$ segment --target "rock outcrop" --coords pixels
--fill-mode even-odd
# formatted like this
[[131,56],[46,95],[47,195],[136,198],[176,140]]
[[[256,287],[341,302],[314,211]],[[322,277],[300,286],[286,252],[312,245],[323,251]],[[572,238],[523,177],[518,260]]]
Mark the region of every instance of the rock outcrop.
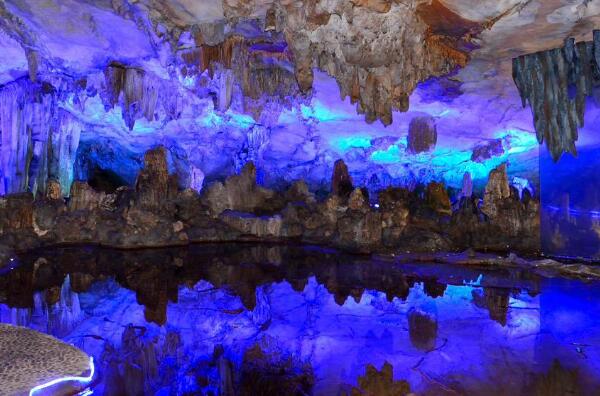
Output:
[[341,158],[334,163],[334,168],[332,178],[331,190],[333,194],[338,196],[342,198],[348,198],[350,194],[354,189],[352,179],[349,174],[347,166]]
[[303,182],[297,182],[281,193],[260,187],[256,182],[256,169],[252,163],[246,164],[241,173],[210,186],[200,195],[193,189],[178,190],[168,172],[165,149],[159,147],[146,152],[144,168],[139,172],[135,188],[123,186],[108,194],[80,181],[73,182],[69,199],[65,201],[60,197],[58,184],[51,182],[45,195],[15,194],[2,198],[0,208],[0,243],[16,249],[61,243],[90,243],[127,248],[184,245],[192,242],[225,241],[290,241],[332,246],[359,253],[386,252],[428,252],[470,248],[535,252],[539,250],[539,202],[526,193],[521,197],[518,191],[510,188],[504,165],[491,172],[481,206],[478,198],[462,194],[453,205],[447,190],[442,183],[431,183],[424,189],[389,188],[380,192],[376,200],[372,200],[365,188],[352,188],[348,170],[343,162],[338,162],[333,173],[331,195],[318,201]]

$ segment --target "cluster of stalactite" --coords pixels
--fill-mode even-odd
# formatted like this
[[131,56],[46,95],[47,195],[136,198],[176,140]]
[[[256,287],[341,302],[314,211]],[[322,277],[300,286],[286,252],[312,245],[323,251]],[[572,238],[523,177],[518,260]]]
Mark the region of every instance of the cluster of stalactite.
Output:
[[28,191],[34,192],[45,191],[48,178],[57,179],[65,189],[64,194],[68,193],[68,187],[73,176],[73,165],[81,131],[81,124],[69,113],[57,105],[60,94],[53,86],[47,83],[33,83],[26,78],[4,86],[0,90],[0,135],[1,139],[0,154],[1,171],[0,190],[1,195],[15,192]]
[[202,37],[195,37],[195,48],[187,48],[179,52],[181,60],[180,71],[183,77],[199,77],[195,89],[201,95],[209,95],[213,97],[215,106],[219,111],[225,111],[233,105],[238,110],[250,115],[259,122],[268,124],[276,119],[284,108],[290,108],[309,99],[309,96],[302,93],[294,74],[293,57],[281,36],[268,43],[261,39],[247,39],[241,36],[233,35],[214,45],[207,44]]
[[558,160],[564,152],[577,153],[575,143],[578,138],[578,129],[584,125],[584,116],[586,100],[600,85],[600,30],[595,30],[592,41],[575,43],[574,39],[568,39],[563,48],[553,49],[519,57],[513,60],[513,77],[525,107],[528,102],[532,109],[537,137],[540,144],[545,141],[554,159]]
[[145,117],[149,122],[159,119],[158,108],[162,107],[161,115],[165,117],[166,121],[178,118],[181,111],[181,98],[170,82],[156,77],[139,68],[130,67],[116,63],[111,63],[104,71],[105,84],[100,94],[107,110],[117,105],[121,106],[123,120],[129,129],[133,130],[136,120]]

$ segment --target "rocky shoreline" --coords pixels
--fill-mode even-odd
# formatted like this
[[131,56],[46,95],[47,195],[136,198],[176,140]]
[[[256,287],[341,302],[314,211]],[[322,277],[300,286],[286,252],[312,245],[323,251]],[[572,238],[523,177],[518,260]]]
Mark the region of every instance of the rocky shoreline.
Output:
[[504,164],[491,172],[483,197],[473,196],[470,181],[466,177],[463,189],[453,204],[444,185],[435,182],[413,191],[401,188],[389,188],[380,192],[376,200],[370,198],[367,189],[353,186],[347,167],[341,160],[335,164],[330,195],[319,200],[308,189],[307,184],[299,180],[283,192],[266,189],[256,184],[256,169],[250,161],[239,174],[209,185],[199,193],[191,189],[178,190],[176,175],[169,175],[165,148],[159,147],[146,153],[144,167],[139,174],[134,187],[121,186],[112,192],[97,191],[85,182],[75,181],[71,186],[69,198],[63,198],[58,181],[49,180],[46,195],[34,197],[31,193],[11,194],[0,199],[0,240],[5,256],[12,250],[20,251],[45,246],[72,244],[92,244],[123,249],[179,246],[204,242],[288,242],[321,245],[355,253],[394,253],[463,251],[467,249],[535,255],[540,251],[539,201],[526,190],[521,194],[509,184]]

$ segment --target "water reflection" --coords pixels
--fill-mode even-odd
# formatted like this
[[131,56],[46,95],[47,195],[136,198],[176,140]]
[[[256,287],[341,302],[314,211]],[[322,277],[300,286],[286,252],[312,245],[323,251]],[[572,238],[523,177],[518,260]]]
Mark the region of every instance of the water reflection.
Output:
[[0,277],[0,320],[50,333],[78,346],[95,357],[101,378],[93,393],[116,395],[209,395],[402,394],[410,391],[425,395],[463,394],[510,395],[598,394],[600,382],[600,285],[564,279],[546,279],[522,270],[488,270],[430,264],[404,265],[301,247],[234,245],[216,245],[144,251],[115,251],[92,248],[68,248],[48,250],[21,257],[18,268]]

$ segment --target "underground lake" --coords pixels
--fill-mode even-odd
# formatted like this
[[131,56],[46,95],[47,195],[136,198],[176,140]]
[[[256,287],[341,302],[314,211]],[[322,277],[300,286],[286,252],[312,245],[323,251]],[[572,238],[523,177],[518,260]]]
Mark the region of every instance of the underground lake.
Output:
[[600,281],[562,276],[552,272],[516,266],[492,266],[474,262],[460,264],[412,262],[409,258],[356,256],[318,247],[244,244],[217,244],[168,249],[121,251],[86,246],[45,249],[14,258],[14,268],[0,276],[0,322],[28,327],[74,345],[94,358],[96,373],[87,393],[119,395],[171,394],[316,395],[403,394],[436,395],[596,395],[600,385]]

